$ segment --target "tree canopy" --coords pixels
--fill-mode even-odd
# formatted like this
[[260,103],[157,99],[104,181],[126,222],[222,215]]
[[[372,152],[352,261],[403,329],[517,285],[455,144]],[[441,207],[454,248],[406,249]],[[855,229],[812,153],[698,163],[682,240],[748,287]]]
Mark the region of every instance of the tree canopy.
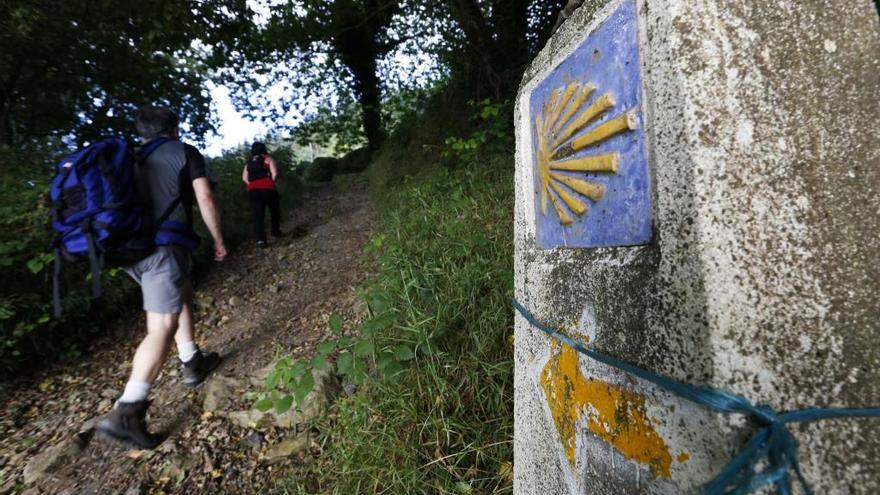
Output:
[[[24,147],[33,140],[74,139],[78,144],[108,134],[132,134],[131,118],[134,108],[149,103],[170,105],[183,116],[188,139],[199,142],[215,125],[207,82],[212,80],[229,85],[238,106],[272,118],[291,110],[325,119],[327,112],[351,115],[351,102],[356,103],[360,130],[372,149],[380,144],[386,132],[388,113],[383,107],[400,85],[429,84],[441,77],[457,78],[477,98],[501,99],[515,87],[521,70],[548,37],[564,0],[298,0],[266,3],[243,0],[168,0],[150,5],[114,0],[10,0],[0,3],[0,144]],[[415,82],[414,69],[401,69],[401,61],[423,60],[418,57],[431,57],[436,67],[428,80]],[[271,101],[253,96],[281,83],[287,89]],[[269,15],[261,19],[255,10],[268,9]]]
[[[318,101],[318,106],[335,106],[340,114],[350,114],[349,100],[358,101],[363,132],[371,148],[378,146],[386,132],[383,108],[390,97],[388,84],[395,64],[404,58],[428,54],[436,60],[442,72],[465,82],[461,87],[476,98],[489,97],[501,100],[514,89],[524,66],[546,41],[565,2],[561,0],[299,0],[272,6],[270,18],[264,25],[255,25],[254,43],[246,48],[247,71],[227,71],[225,81],[241,89],[282,83],[298,92],[299,104]],[[238,103],[254,109],[255,103],[249,100],[249,91],[238,90]],[[328,84],[338,97],[335,104],[327,102]],[[282,111],[287,111],[291,101],[286,100]]]
[[8,0],[0,3],[0,144],[22,145],[33,139],[73,136],[81,142],[109,133],[132,132],[131,118],[134,108],[147,103],[165,103],[186,116],[190,132],[198,139],[212,127],[208,93],[204,86],[208,73],[206,64],[226,59],[244,39],[239,37],[251,14],[244,0],[176,0],[149,4],[116,0],[91,1],[51,0]]

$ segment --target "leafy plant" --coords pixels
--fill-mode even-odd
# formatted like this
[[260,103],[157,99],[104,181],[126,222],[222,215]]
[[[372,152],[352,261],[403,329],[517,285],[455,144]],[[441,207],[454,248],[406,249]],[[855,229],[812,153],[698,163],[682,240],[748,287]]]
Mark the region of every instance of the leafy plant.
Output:
[[340,376],[356,385],[363,384],[373,369],[385,380],[393,378],[403,371],[405,363],[416,358],[412,347],[405,343],[389,341],[380,338],[381,333],[394,325],[395,317],[383,296],[376,293],[362,294],[371,309],[371,317],[359,325],[354,332],[345,332],[343,318],[337,313],[330,314],[327,325],[333,337],[318,345],[314,357],[295,361],[290,357],[285,357],[276,362],[274,370],[267,376],[264,386],[265,391],[254,407],[263,412],[273,409],[280,415],[292,407],[301,405],[314,386],[313,371],[318,370],[333,370]]
[[476,128],[469,137],[461,138],[452,136],[445,140],[446,147],[442,154],[444,158],[453,159],[457,162],[474,163],[478,161],[481,156],[492,156],[503,152],[512,145],[511,130],[507,121],[499,118],[509,106],[509,103],[493,103],[491,99],[485,99],[478,102],[471,101],[468,103],[472,110],[472,121],[476,124]]
[[160,101],[178,110],[185,118],[190,132],[199,137],[213,127],[209,95],[202,87],[208,76],[207,64],[228,65],[247,35],[251,12],[243,2],[202,2],[196,9],[191,2],[163,2],[148,9],[132,9],[120,2],[110,2],[10,0],[0,3],[0,30],[3,48],[0,58],[0,83],[4,96],[0,101],[0,142],[31,150],[36,138],[49,135],[68,139],[73,136],[82,142],[110,133],[134,133],[130,119],[137,102]]

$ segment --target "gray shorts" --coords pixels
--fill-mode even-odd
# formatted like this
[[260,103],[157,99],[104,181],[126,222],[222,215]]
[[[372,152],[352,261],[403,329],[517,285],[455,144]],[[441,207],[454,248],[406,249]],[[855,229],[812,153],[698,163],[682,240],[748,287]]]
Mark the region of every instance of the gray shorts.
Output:
[[142,288],[144,311],[163,314],[177,314],[181,313],[190,272],[190,254],[188,250],[178,246],[159,246],[155,252],[146,258],[124,269]]

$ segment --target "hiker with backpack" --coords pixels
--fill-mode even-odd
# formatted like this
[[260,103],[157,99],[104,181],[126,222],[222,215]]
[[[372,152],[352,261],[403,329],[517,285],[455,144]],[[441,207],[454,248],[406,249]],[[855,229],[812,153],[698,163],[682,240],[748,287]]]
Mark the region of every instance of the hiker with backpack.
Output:
[[227,253],[220,227],[220,219],[211,188],[204,158],[196,148],[179,141],[178,117],[169,108],[146,106],[136,112],[136,130],[145,143],[133,157],[125,140],[112,138],[94,144],[62,161],[50,193],[53,203],[53,228],[59,233],[56,243],[56,314],[60,312],[58,281],[62,260],[89,260],[96,294],[99,288],[99,270],[102,265],[120,265],[141,285],[147,330],[134,355],[130,377],[113,410],[99,421],[96,429],[116,439],[144,448],[153,448],[161,442],[161,437],[149,432],[146,423],[149,391],[160,371],[172,340],[176,341],[184,384],[191,387],[199,384],[221,363],[217,352],[203,353],[195,343],[192,306],[193,294],[190,282],[190,252],[200,244],[193,230],[192,205],[196,203],[213,240],[214,260],[224,261]]
[[261,142],[254,142],[251,147],[251,155],[242,172],[242,179],[246,186],[247,193],[251,204],[255,235],[257,240],[257,245],[262,248],[267,246],[265,230],[265,210],[268,205],[270,212],[270,218],[271,234],[275,237],[281,237],[280,224],[280,201],[276,186],[276,179],[278,175],[278,169],[275,160],[269,155],[266,145]]

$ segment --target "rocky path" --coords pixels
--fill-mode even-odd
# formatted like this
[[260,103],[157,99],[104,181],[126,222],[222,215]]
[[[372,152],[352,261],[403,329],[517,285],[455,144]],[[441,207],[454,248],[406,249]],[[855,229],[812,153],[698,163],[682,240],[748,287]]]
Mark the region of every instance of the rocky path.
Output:
[[332,184],[306,190],[303,204],[283,226],[290,234],[265,250],[247,246],[234,251],[226,262],[216,267],[197,285],[197,331],[203,348],[220,351],[226,358],[216,374],[197,390],[186,389],[179,380],[175,359],[170,357],[154,388],[149,419],[153,428],[170,432],[170,437],[154,451],[132,450],[93,433],[94,418],[108,411],[126,381],[131,356],[144,328],[142,315],[134,315],[112,335],[94,344],[90,352],[74,364],[61,366],[26,382],[16,383],[0,392],[0,495],[50,493],[82,494],[235,493],[269,493],[278,479],[312,450],[321,448],[311,439],[306,418],[315,412],[324,393],[314,394],[305,411],[265,416],[250,408],[266,368],[282,355],[308,355],[325,334],[327,317],[334,310],[355,319],[354,288],[365,280],[371,263],[363,249],[373,217],[363,178],[354,178],[342,191]]

